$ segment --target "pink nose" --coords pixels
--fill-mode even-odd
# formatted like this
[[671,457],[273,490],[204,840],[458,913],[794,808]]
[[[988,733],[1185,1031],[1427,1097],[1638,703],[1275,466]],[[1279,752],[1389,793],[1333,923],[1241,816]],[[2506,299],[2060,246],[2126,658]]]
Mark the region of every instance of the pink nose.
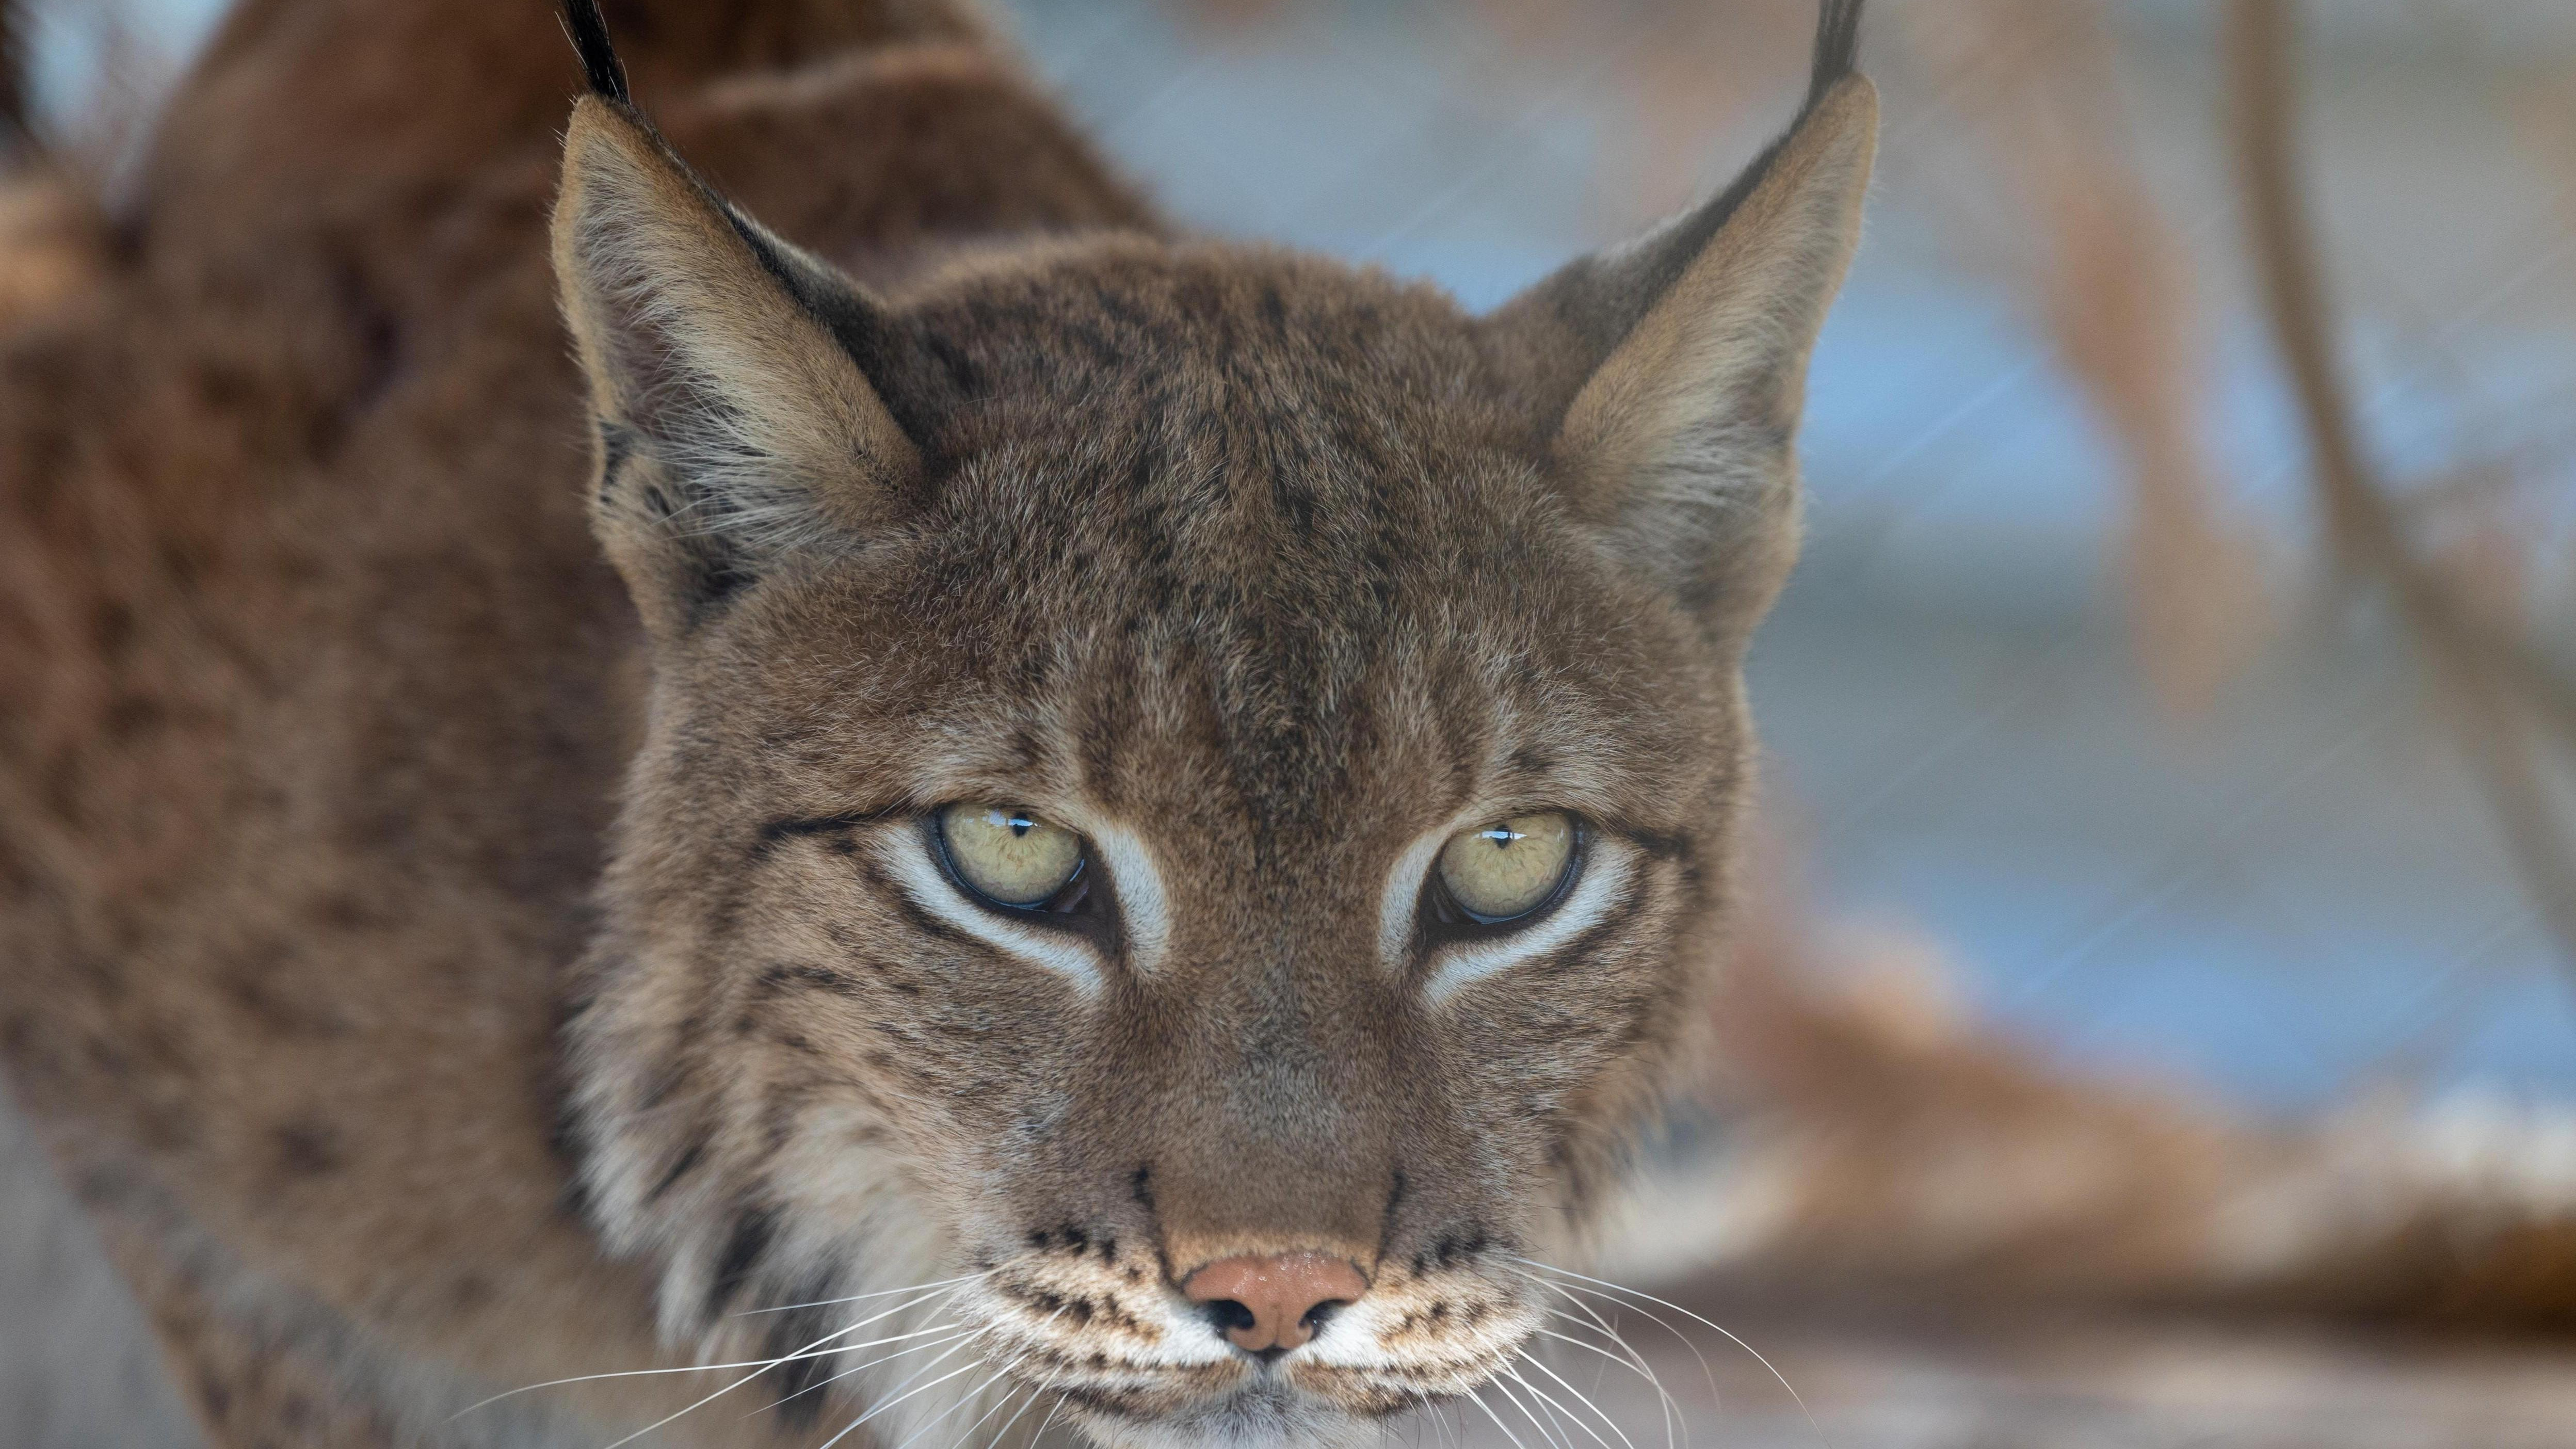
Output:
[[1367,1282],[1352,1262],[1317,1251],[1271,1256],[1241,1256],[1215,1261],[1193,1272],[1181,1285],[1185,1297],[1214,1309],[1229,1341],[1249,1352],[1272,1355],[1307,1343],[1328,1309],[1348,1303],[1366,1291]]

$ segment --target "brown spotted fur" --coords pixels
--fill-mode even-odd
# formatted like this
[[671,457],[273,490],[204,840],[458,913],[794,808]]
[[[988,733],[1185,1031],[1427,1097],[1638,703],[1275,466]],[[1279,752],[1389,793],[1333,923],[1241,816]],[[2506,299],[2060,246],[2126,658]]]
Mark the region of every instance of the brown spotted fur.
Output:
[[[1735,193],[1627,253],[1579,264],[1489,321],[1427,289],[1285,253],[1173,241],[957,9],[923,0],[630,1],[608,12],[650,120],[594,97],[563,123],[578,74],[546,9],[520,0],[250,0],[182,87],[111,226],[101,275],[0,345],[0,1054],[148,1307],[215,1443],[586,1443],[685,1405],[696,1390],[655,1377],[553,1391],[450,1419],[483,1394],[545,1378],[791,1349],[848,1321],[822,1310],[738,1313],[985,1271],[955,1302],[1042,1387],[1104,1441],[1344,1433],[1478,1380],[1516,1346],[1536,1293],[1511,1259],[1571,1254],[1625,1144],[1690,1050],[1724,909],[1749,741],[1736,658],[1792,547],[1794,429],[1805,344],[1847,256],[1873,117],[1866,82],[1841,80]],[[674,524],[688,471],[605,373],[582,271],[633,240],[581,203],[616,186],[732,290],[712,327],[753,336],[824,412],[791,458],[811,514],[780,530]],[[933,805],[990,795],[1110,822],[1150,842],[1170,930],[1150,956],[1112,931],[1095,996],[940,925],[890,875]],[[1381,885],[1406,844],[1464,808],[1577,809],[1620,893],[1581,940],[1436,1004],[1380,956]],[[1269,1376],[1221,1352],[1178,1364],[1171,1283],[1213,1256],[1325,1246],[1370,1272],[1378,1362],[1291,1361]],[[705,1443],[819,1440],[892,1382],[880,1374],[757,1416],[695,1414],[671,1431]],[[748,214],[876,291],[710,225],[683,159]],[[545,235],[558,187],[557,254],[590,385],[569,360]],[[763,1378],[763,1395],[819,1385],[833,1359],[803,1359]]]

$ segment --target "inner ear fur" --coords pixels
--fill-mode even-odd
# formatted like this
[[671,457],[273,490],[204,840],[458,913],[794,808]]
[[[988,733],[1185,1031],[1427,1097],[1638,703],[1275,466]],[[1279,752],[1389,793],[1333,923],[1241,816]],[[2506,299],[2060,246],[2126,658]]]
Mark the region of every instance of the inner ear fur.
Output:
[[1669,592],[1723,645],[1738,647],[1777,593],[1797,549],[1797,489],[1794,446],[1809,355],[1854,251],[1875,149],[1878,100],[1867,79],[1848,73],[1821,87],[1796,124],[1723,194],[1624,247],[1579,260],[1515,299],[1488,321],[1504,359],[1553,428],[1548,446],[1568,500],[1615,557]]
[[920,463],[916,449],[824,316],[862,316],[875,305],[849,280],[743,217],[689,172],[652,130],[622,104],[593,95],[578,102],[569,127],[551,242],[564,314],[588,381],[600,442],[594,525],[656,634],[682,633],[708,606],[793,551],[845,550],[886,529]]

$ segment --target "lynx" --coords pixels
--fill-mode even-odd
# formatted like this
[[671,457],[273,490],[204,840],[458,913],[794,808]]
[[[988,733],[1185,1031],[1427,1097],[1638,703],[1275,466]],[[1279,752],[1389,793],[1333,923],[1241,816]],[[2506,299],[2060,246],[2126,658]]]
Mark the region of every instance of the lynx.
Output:
[[517,0],[249,0],[160,122],[93,286],[11,337],[0,368],[1,629],[2,1050],[11,1079],[146,1305],[204,1429],[217,1444],[602,1444],[655,1427],[668,1443],[1012,1443],[1064,1421],[1103,1445],[1347,1443],[1511,1371],[1592,1240],[1637,1135],[1699,1053],[1750,785],[1741,655],[1796,549],[1795,439],[1808,353],[1853,250],[1876,134],[1853,3],[1826,4],[1800,116],[1722,195],[1477,317],[1435,289],[1299,254],[1178,237],[1035,94],[974,17],[937,0],[571,3],[582,97],[546,14]]

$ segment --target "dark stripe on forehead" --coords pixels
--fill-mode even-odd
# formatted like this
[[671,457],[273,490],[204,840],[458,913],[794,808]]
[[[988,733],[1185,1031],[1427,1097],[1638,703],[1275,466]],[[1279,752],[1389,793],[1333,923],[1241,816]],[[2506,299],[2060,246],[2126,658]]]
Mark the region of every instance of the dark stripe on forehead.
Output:
[[1126,804],[1118,771],[1119,744],[1134,734],[1135,669],[1131,660],[1120,660],[1121,667],[1103,672],[1080,700],[1073,738],[1080,784],[1090,796],[1115,811]]

